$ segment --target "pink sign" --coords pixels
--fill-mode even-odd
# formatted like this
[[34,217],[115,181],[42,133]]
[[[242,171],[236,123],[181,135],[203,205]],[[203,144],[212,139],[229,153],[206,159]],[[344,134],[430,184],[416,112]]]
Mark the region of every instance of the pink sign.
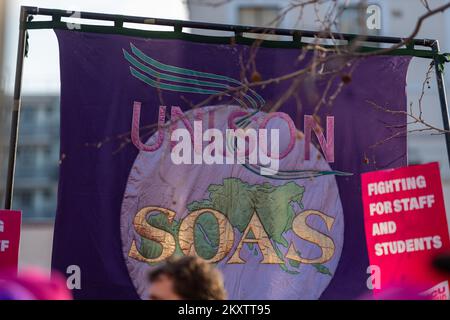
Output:
[[450,250],[450,246],[441,181],[439,170],[439,164],[437,162],[426,164],[373,172],[362,174],[362,193],[364,210],[365,228],[369,260],[373,270],[379,270],[379,283],[373,287],[375,297],[386,289],[394,287],[413,287],[421,290],[435,299],[448,299],[448,278],[434,270],[431,263],[433,257],[442,252]]
[[17,269],[18,265],[18,258],[20,237],[21,221],[21,211],[0,210],[0,269],[8,268]]

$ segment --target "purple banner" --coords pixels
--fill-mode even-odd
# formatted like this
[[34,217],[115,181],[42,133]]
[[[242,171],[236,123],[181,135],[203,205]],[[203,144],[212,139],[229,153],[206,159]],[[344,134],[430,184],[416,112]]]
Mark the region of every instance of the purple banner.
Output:
[[[65,273],[70,265],[80,266],[82,288],[73,290],[75,297],[81,299],[147,299],[147,273],[168,257],[194,254],[216,265],[224,275],[226,289],[230,299],[356,299],[367,292],[368,266],[360,188],[360,173],[406,165],[406,137],[401,135],[392,138],[393,128],[406,124],[406,116],[380,110],[376,105],[394,110],[406,110],[406,74],[410,58],[402,56],[376,56],[349,60],[331,59],[303,77],[297,89],[284,99],[296,77],[248,87],[245,79],[262,80],[275,79],[308,66],[314,56],[308,51],[301,60],[301,48],[253,47],[244,44],[211,42],[205,37],[185,39],[152,39],[71,31],[56,31],[60,49],[61,81],[61,152],[58,204],[53,247],[53,267]],[[261,153],[255,163],[228,162],[223,156],[235,147],[226,136],[228,129],[277,129],[279,150],[275,170],[271,162],[264,167]],[[173,140],[176,132],[189,132],[191,140]],[[259,138],[257,147],[269,154],[274,141],[264,146]],[[174,155],[184,144],[193,142],[193,148]],[[336,69],[336,64],[345,66],[327,77],[327,71]],[[268,113],[271,107],[278,104],[277,113]],[[214,143],[204,134],[216,134]],[[216,146],[207,158],[210,145]],[[245,69],[247,61],[252,61],[250,69]]]

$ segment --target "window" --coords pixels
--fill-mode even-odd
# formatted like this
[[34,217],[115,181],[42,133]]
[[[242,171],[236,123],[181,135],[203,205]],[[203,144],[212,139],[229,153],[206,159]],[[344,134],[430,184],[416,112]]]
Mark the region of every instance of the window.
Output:
[[24,95],[23,100],[23,107],[21,117],[16,171],[15,178],[13,205],[16,208],[23,210],[24,218],[28,221],[47,219],[53,219],[56,211],[56,200],[58,176],[59,124],[58,109],[59,98],[55,95]]
[[34,108],[26,106],[21,108],[21,117],[20,121],[24,123],[26,123],[26,125],[30,125],[34,124],[36,115]]
[[43,196],[45,201],[49,202],[53,200],[54,192],[51,191],[53,190],[47,189],[45,191],[44,189]]
[[50,147],[48,146],[43,146],[42,149],[42,151],[45,157],[48,158],[50,155],[51,157],[52,152],[51,154],[52,151]]
[[33,196],[32,192],[28,191],[19,191],[21,192],[17,192],[16,196],[17,198],[17,202],[20,203],[21,206],[25,208],[29,208],[32,204]]
[[241,7],[239,10],[239,23],[243,25],[257,26],[262,27],[277,27],[277,18],[279,14],[279,9],[275,7]]
[[45,108],[46,116],[52,116],[54,112],[54,108],[52,106],[48,106],[46,107]]
[[[256,7],[239,7],[239,24],[244,25],[260,27],[279,27],[283,19],[278,19],[280,14],[279,8],[275,7],[269,7],[260,6]],[[247,34],[244,36],[249,37],[270,40],[280,40],[280,36],[268,35],[263,35]]]
[[32,166],[35,164],[36,154],[37,154],[37,150],[35,147],[31,146],[20,146],[19,144],[17,154],[17,162],[23,165]]
[[366,11],[369,5],[358,4],[360,5],[352,5],[341,7],[342,12],[339,17],[339,32],[346,33],[366,35],[379,35],[379,29],[368,29],[366,23],[369,15]]
[[[367,20],[371,17],[372,13],[367,13],[367,9],[370,4],[360,4],[354,5],[340,7],[342,11],[338,19],[338,24],[339,32],[369,36],[375,36],[380,34],[380,29],[369,29],[367,26]],[[366,42],[362,42],[361,45],[364,46],[375,47],[380,47],[380,43]]]

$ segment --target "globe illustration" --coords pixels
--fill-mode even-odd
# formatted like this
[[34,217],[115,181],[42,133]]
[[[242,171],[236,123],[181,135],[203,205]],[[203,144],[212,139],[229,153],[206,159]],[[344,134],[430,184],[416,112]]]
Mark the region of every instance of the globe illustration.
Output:
[[[331,281],[338,265],[343,245],[344,233],[344,217],[335,175],[327,175],[289,179],[260,174],[239,163],[229,164],[175,164],[171,157],[171,152],[174,142],[170,141],[171,125],[184,129],[187,121],[201,120],[205,131],[211,125],[225,135],[233,115],[250,113],[238,106],[207,106],[184,113],[184,119],[175,119],[171,124],[160,129],[164,134],[161,146],[152,152],[140,151],[131,169],[123,198],[121,213],[121,235],[123,256],[131,279],[140,297],[147,300],[148,283],[147,276],[149,271],[161,262],[158,258],[165,252],[162,243],[166,239],[170,240],[171,256],[194,254],[215,264],[223,275],[229,299],[318,299]],[[310,145],[310,159],[305,161],[305,140],[299,131],[292,133],[286,121],[279,117],[272,117],[266,124],[266,129],[279,129],[279,152],[292,149],[278,161],[280,170],[296,170],[331,171],[330,166],[315,146]],[[136,215],[145,208],[150,208],[143,217],[148,227],[148,237],[136,229]],[[248,128],[258,128],[267,116],[264,112],[254,112]],[[148,238],[157,230],[163,230],[167,237],[159,242]],[[144,143],[151,145],[157,142],[157,131]]]

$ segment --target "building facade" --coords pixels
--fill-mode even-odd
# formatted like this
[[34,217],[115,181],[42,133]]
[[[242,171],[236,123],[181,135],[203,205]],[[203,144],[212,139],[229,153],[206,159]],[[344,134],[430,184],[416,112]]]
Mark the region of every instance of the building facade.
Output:
[[23,209],[23,219],[29,219],[40,220],[53,219],[56,211],[56,202],[58,179],[59,141],[59,95],[25,95],[22,100],[19,143],[17,152],[17,156],[14,191],[13,207]]

